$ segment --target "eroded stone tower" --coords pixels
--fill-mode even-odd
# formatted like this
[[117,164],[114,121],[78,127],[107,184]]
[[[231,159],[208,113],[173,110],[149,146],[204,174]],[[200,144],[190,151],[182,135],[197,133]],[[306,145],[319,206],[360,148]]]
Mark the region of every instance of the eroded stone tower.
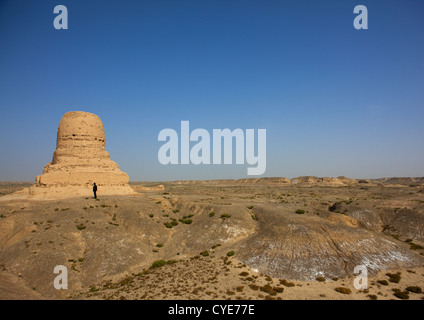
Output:
[[57,134],[57,144],[52,161],[45,166],[42,175],[37,176],[35,186],[31,187],[30,192],[33,194],[45,193],[53,196],[61,194],[78,195],[87,195],[91,194],[91,187],[95,181],[99,189],[98,194],[129,194],[134,193],[133,189],[128,185],[129,179],[128,175],[120,170],[118,164],[111,160],[109,154],[105,149],[105,133],[103,125],[99,117],[94,114],[85,112],[75,111],[66,113],[61,120],[59,126]]

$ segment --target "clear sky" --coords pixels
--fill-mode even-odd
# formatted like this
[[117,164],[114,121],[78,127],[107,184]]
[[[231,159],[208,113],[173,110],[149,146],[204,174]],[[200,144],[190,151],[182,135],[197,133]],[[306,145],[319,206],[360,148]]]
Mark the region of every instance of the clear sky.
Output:
[[[267,169],[264,176],[282,176],[290,178],[302,175],[364,177],[424,176],[424,1],[420,0],[274,0],[261,1],[237,0],[154,0],[147,1],[65,0],[0,0],[0,180],[32,181],[52,158],[56,145],[57,127],[62,116],[69,111],[85,111],[97,114],[103,121],[106,132],[106,149],[133,181],[157,181],[187,179],[247,178],[247,165],[161,165],[158,160],[158,133],[165,128],[179,129],[181,120],[189,120],[191,129],[267,129]],[[55,5],[64,5],[68,8],[69,30],[56,30],[53,26]],[[353,8],[360,3],[368,8],[368,30],[355,30]]]

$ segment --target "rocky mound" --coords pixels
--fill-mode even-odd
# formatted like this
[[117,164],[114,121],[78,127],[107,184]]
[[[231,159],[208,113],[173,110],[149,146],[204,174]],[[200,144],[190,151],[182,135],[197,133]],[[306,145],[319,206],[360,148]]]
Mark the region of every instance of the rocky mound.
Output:
[[370,274],[375,274],[381,269],[398,268],[422,265],[423,259],[417,255],[411,253],[407,246],[395,242],[390,238],[369,231],[359,226],[353,219],[346,221],[333,221],[317,217],[285,213],[277,209],[266,208],[268,210],[255,210],[259,220],[258,232],[238,244],[237,249],[240,254],[241,261],[248,265],[274,277],[287,278],[298,280],[314,280],[319,276],[329,279],[351,276],[356,265],[366,265]]

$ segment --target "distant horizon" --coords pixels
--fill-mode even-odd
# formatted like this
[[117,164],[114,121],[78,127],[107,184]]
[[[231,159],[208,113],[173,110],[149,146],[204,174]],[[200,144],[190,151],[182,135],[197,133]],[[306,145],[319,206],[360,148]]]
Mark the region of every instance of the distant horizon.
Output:
[[[222,180],[227,181],[225,180],[232,181],[254,179],[280,178],[285,178],[291,180],[298,178],[304,177],[327,178],[338,178],[343,177],[348,179],[359,180],[373,180],[390,179],[394,178],[395,179],[409,179],[407,178],[416,179],[423,179],[424,176],[390,176],[375,178],[362,177],[360,178],[355,178],[343,176],[314,176],[309,175],[305,176],[297,176],[292,178],[280,176],[272,176],[250,177],[231,179],[232,178],[209,179],[190,179],[168,180],[129,180],[129,183],[146,182],[168,182],[191,181],[217,181]],[[23,183],[35,183],[35,181],[15,180],[0,180],[0,182]]]
[[[52,159],[59,122],[66,112],[80,110],[98,115],[104,124],[106,137],[106,152],[133,181],[163,181],[229,179],[312,176],[325,177],[347,176],[356,179],[376,179],[380,177],[424,177],[424,36],[423,1],[378,0],[258,1],[191,0],[171,1],[64,0],[59,3],[5,0],[0,2],[0,42],[2,46],[0,65],[0,181],[32,181]],[[169,128],[179,131],[181,121],[190,121],[190,129],[203,128],[211,133],[213,129],[266,129],[266,170],[263,176],[247,176],[247,165],[169,165],[163,165],[158,161],[159,131]],[[55,30],[53,8],[58,4],[66,6],[69,13],[69,29]],[[354,7],[360,3],[368,8],[368,30],[354,29]]]

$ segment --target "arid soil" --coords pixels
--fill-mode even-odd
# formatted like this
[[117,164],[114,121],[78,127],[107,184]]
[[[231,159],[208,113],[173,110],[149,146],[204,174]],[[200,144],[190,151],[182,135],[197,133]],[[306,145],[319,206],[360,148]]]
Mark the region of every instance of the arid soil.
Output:
[[[368,180],[333,178],[300,177],[295,180],[282,179],[160,182],[164,187],[154,188],[160,183],[130,183],[137,195],[102,196],[100,189],[96,200],[89,196],[51,200],[37,200],[21,196],[14,197],[9,194],[30,185],[9,182],[0,184],[0,191],[5,197],[0,198],[0,299],[424,299],[424,188],[421,180],[416,178]],[[56,290],[52,284],[56,275],[52,271],[57,264],[68,267],[68,290]],[[354,289],[354,267],[365,265],[368,271],[368,289]]]

